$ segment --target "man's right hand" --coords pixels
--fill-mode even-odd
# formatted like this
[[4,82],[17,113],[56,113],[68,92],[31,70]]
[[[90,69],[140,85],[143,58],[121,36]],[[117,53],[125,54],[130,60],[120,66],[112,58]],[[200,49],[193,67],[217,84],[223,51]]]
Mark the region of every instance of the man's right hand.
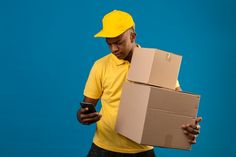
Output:
[[96,122],[100,120],[102,115],[97,112],[91,113],[86,113],[86,111],[90,110],[87,108],[80,108],[77,113],[77,118],[79,122],[85,125],[89,125]]

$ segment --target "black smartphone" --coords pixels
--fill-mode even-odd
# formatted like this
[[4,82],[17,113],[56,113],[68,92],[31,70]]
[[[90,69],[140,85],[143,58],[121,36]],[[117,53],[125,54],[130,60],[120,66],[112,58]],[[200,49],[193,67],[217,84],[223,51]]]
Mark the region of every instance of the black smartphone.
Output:
[[80,102],[81,107],[84,108],[88,108],[89,110],[85,112],[87,114],[96,112],[95,106],[91,103],[87,102]]

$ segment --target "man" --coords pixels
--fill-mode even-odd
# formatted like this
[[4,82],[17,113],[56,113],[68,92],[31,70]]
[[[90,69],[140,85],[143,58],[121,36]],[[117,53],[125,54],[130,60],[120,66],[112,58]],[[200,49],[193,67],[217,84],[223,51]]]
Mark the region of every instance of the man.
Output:
[[[87,125],[97,122],[97,126],[96,131],[91,148],[88,154],[88,157],[113,157],[117,156],[121,157],[126,156],[153,157],[154,155],[153,147],[138,144],[117,133],[114,128],[119,106],[123,82],[125,81],[131,60],[134,48],[139,47],[136,43],[136,34],[134,29],[135,25],[131,15],[122,11],[115,10],[105,15],[102,21],[103,25],[103,29],[94,36],[97,37],[104,37],[111,51],[111,53],[95,62],[90,72],[84,91],[84,101],[96,105],[100,98],[102,106],[100,113],[99,112],[87,114],[85,113],[89,108],[81,108],[77,113],[77,117],[80,123]],[[182,126],[184,132],[188,138],[190,143],[192,144],[196,143],[196,137],[199,133],[200,127],[198,124],[202,118],[198,118],[195,124],[188,124]],[[181,89],[177,80],[176,86],[176,90],[180,91]]]

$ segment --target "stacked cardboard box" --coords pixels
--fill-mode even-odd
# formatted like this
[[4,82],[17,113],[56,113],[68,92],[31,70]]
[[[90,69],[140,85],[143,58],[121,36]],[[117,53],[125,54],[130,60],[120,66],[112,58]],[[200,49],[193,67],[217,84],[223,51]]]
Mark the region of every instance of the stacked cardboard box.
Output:
[[129,81],[125,82],[123,86],[119,110],[116,125],[116,131],[120,134],[140,144],[151,145],[156,146],[189,150],[191,147],[186,136],[185,136],[181,127],[184,124],[194,123],[197,115],[198,108],[200,97],[199,95],[175,91],[176,82],[177,80],[182,57],[178,55],[160,50],[156,49],[140,48],[135,48],[127,78]]

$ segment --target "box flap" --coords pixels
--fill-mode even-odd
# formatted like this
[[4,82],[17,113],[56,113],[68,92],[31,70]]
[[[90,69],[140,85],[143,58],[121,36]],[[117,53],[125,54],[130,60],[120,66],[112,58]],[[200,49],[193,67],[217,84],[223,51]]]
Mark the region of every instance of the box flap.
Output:
[[197,115],[199,102],[200,100],[200,96],[198,95],[181,92],[176,91],[164,88],[157,87],[151,86],[151,92],[149,102],[149,108],[165,110],[176,114],[188,116],[192,117],[196,117]]
[[[131,81],[142,82],[146,83],[149,81],[149,77],[151,72],[153,62],[155,53],[155,49],[139,48],[135,48],[133,52],[133,54],[130,67],[128,74],[128,75],[127,79]],[[146,64],[141,64],[144,63]]]
[[154,62],[153,63],[151,73],[149,82],[153,85],[158,85],[158,86],[167,88],[171,89],[175,89],[176,81],[178,78],[182,57],[182,56],[171,53],[164,51],[156,49],[155,52]]

